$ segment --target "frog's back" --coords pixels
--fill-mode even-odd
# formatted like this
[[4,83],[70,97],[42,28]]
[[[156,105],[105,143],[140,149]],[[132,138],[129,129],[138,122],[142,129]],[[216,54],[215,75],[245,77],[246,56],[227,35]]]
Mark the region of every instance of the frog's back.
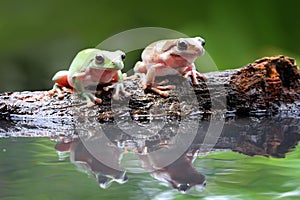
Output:
[[152,60],[154,56],[155,57],[156,57],[161,54],[167,51],[174,46],[176,40],[175,40],[169,39],[171,40],[163,40],[157,41],[153,43],[152,43],[146,47],[142,53],[142,59],[145,60]]
[[85,49],[79,52],[75,57],[71,64],[69,69],[70,73],[70,75],[75,74],[73,73],[79,72],[83,69],[86,68],[89,63],[93,58],[96,54],[96,53],[100,51],[99,49],[95,49],[89,48],[91,49]]

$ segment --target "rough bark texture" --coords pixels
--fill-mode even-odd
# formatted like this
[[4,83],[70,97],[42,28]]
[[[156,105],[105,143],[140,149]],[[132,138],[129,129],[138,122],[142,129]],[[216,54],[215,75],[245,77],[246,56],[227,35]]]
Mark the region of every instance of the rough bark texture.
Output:
[[[170,92],[169,97],[162,97],[150,91],[143,91],[139,79],[133,78],[125,82],[126,91],[133,93],[130,97],[115,101],[111,101],[111,91],[103,92],[98,96],[103,99],[103,103],[92,108],[87,108],[84,102],[69,90],[63,99],[59,101],[57,93],[45,91],[25,92],[12,92],[0,94],[0,136],[37,136],[70,135],[74,134],[74,128],[78,123],[80,113],[84,113],[85,118],[93,118],[92,123],[113,124],[117,121],[125,123],[128,119],[144,124],[157,120],[178,121],[184,118],[192,118],[196,116],[202,121],[209,121],[212,117],[225,119],[225,127],[239,131],[233,135],[231,131],[223,132],[215,148],[230,149],[250,155],[270,155],[281,157],[298,143],[299,137],[300,89],[300,74],[293,59],[285,56],[263,58],[240,69],[206,73],[207,81],[199,80],[199,85],[192,85],[190,79],[187,80],[181,77],[164,77],[156,81],[168,79],[170,84],[176,85],[176,90]],[[245,121],[232,123],[232,119],[239,116],[268,116],[294,128],[293,142],[287,142],[283,132],[271,134],[262,132],[264,125],[272,126],[272,123],[262,121],[255,123],[249,117],[246,121],[254,126],[248,130],[257,130],[256,132],[243,134]],[[173,132],[167,128],[163,137],[172,137]],[[202,142],[202,136],[198,135],[195,140],[198,145]],[[148,136],[148,142],[157,142],[154,136]],[[202,124],[199,129],[207,129],[207,126]],[[290,143],[286,147],[282,147],[283,143]],[[221,115],[212,115],[219,112]]]
[[[300,74],[295,63],[293,58],[281,56],[263,58],[252,63],[241,69],[218,72],[214,72],[205,74],[208,79],[206,83],[200,80],[200,85],[193,85],[195,95],[198,99],[199,103],[199,110],[205,112],[211,112],[212,106],[211,98],[215,98],[224,95],[227,101],[227,109],[230,111],[236,111],[240,114],[247,115],[251,112],[260,112],[264,110],[271,112],[278,112],[281,106],[287,105],[292,106],[285,109],[288,110],[299,110],[300,90]],[[85,106],[84,103],[79,101],[75,95],[69,92],[63,100],[58,100],[56,93],[45,91],[39,91],[31,92],[26,91],[22,92],[11,92],[0,94],[0,119],[12,119],[20,117],[25,118],[43,118],[48,117],[62,119],[65,117],[73,117],[69,110],[74,106]],[[138,79],[134,78],[125,82],[126,90],[132,93],[129,101],[132,108],[137,108],[137,111],[145,110],[153,104],[148,102],[161,103],[173,102],[177,95],[172,92],[170,96],[166,98],[160,96],[149,91],[143,92]],[[180,77],[172,78],[168,77],[170,82],[178,87],[175,92],[181,92],[185,95],[190,95],[180,90],[185,90],[187,86],[181,87],[185,81]],[[98,106],[102,111],[109,110],[110,104],[111,92],[105,92],[100,95],[104,100],[103,104]],[[215,97],[210,94],[215,91],[226,92],[226,95],[222,94],[214,93]],[[219,87],[224,89],[221,90],[215,89]]]

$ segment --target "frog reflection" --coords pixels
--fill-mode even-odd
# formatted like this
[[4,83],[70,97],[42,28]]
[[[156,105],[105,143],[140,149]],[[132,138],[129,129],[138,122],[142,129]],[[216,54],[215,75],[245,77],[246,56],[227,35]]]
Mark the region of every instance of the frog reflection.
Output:
[[[104,189],[109,187],[114,182],[122,184],[127,182],[128,178],[125,171],[120,170],[120,163],[123,153],[128,151],[132,152],[134,151],[141,162],[144,170],[149,172],[152,177],[169,185],[182,193],[186,193],[189,190],[194,187],[198,190],[202,190],[205,186],[206,182],[205,177],[196,170],[191,164],[197,155],[197,151],[187,153],[179,157],[178,159],[167,166],[160,167],[163,157],[157,156],[143,152],[137,151],[136,147],[127,144],[128,140],[122,143],[122,147],[124,151],[120,151],[120,145],[113,146],[109,145],[106,150],[112,151],[106,155],[110,160],[110,166],[106,165],[94,156],[92,154],[78,137],[75,137],[71,139],[64,138],[61,142],[56,144],[55,148],[62,157],[64,152],[70,152],[70,158],[71,162],[77,165],[80,171],[88,172],[96,178],[100,187]],[[101,141],[97,141],[98,143],[102,143]],[[101,139],[100,136],[97,140]]]
[[198,154],[198,151],[192,151],[188,153],[183,155],[169,165],[164,167],[160,167],[161,163],[163,163],[164,158],[159,156],[154,156],[157,154],[140,154],[139,157],[142,160],[143,166],[146,170],[150,171],[151,176],[158,180],[168,184],[172,186],[173,188],[178,190],[179,192],[184,193],[188,192],[191,188],[195,187],[197,191],[202,191],[206,185],[206,181],[205,176],[199,173],[192,165],[192,163],[195,159]]
[[104,164],[93,156],[85,146],[80,139],[75,137],[70,140],[64,140],[56,144],[55,148],[61,156],[63,152],[70,152],[70,159],[72,163],[76,164],[79,170],[84,172],[88,172],[94,176],[95,176],[98,182],[100,187],[104,189],[108,188],[112,183],[112,182],[116,182],[120,184],[126,183],[128,180],[128,178],[125,171],[117,170],[119,163],[119,158],[123,155],[119,151],[115,151],[111,154],[107,154],[113,166],[111,167]]

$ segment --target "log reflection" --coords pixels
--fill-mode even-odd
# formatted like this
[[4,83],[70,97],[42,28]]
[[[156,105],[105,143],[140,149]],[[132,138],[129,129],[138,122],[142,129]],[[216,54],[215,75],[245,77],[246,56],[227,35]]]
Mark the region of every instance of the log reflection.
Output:
[[[197,135],[194,138],[192,144],[184,141],[185,133],[181,133],[176,120],[171,123],[167,124],[157,133],[148,137],[133,133],[129,135],[112,123],[103,124],[96,130],[90,128],[84,127],[75,135],[70,138],[65,137],[57,143],[55,149],[59,152],[70,152],[70,161],[77,165],[83,170],[93,175],[97,180],[101,188],[106,188],[110,186],[112,182],[123,183],[128,181],[126,164],[121,165],[124,155],[129,154],[134,154],[132,162],[138,163],[140,168],[145,172],[149,173],[154,178],[185,194],[191,188],[203,189],[206,183],[205,176],[193,167],[192,163],[199,154],[199,148],[204,153],[208,153],[204,147],[214,145],[214,149],[209,149],[209,151],[220,150],[231,150],[251,156],[256,155],[278,157],[284,157],[286,153],[292,150],[297,144],[300,139],[300,118],[289,118],[284,116],[270,117],[262,117],[232,118],[227,118],[221,134],[217,140],[216,144],[204,144],[206,134],[209,124],[209,117],[203,120],[198,123]],[[179,146],[174,145],[176,142],[187,149],[179,155],[173,156]],[[192,126],[181,129],[187,131],[196,128]],[[166,160],[170,157],[177,158],[167,163]],[[159,154],[154,152],[162,150]],[[134,170],[130,173],[137,173]]]

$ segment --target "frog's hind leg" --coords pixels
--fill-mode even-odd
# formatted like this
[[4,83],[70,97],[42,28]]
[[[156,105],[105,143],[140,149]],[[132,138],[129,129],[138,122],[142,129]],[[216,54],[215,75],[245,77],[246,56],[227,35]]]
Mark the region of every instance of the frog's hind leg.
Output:
[[158,94],[164,97],[168,97],[169,96],[169,92],[167,91],[162,90],[157,88],[158,87],[150,87],[149,89]]
[[151,88],[155,88],[161,90],[172,90],[176,88],[176,86],[174,85],[164,85],[170,81],[168,80],[164,80],[160,82],[156,82],[152,83]]
[[166,83],[169,81],[163,81],[159,83],[152,83],[154,84],[150,86],[149,89],[158,94],[164,97],[168,97],[170,93],[170,90],[173,90],[177,87],[174,85],[164,85],[166,86],[160,85]]
[[67,79],[68,75],[69,72],[67,70],[63,70],[58,72],[53,76],[52,81],[56,82],[55,83],[53,87],[52,91],[56,91],[58,93],[58,97],[59,99],[63,99],[65,95],[65,93],[69,90],[66,88],[71,88],[70,84],[69,84]]
[[58,96],[57,94],[58,99],[60,99],[60,100],[64,98],[65,96],[65,95],[64,91],[67,90],[65,87],[61,87],[56,83],[55,83],[52,89],[52,90],[57,92]]

